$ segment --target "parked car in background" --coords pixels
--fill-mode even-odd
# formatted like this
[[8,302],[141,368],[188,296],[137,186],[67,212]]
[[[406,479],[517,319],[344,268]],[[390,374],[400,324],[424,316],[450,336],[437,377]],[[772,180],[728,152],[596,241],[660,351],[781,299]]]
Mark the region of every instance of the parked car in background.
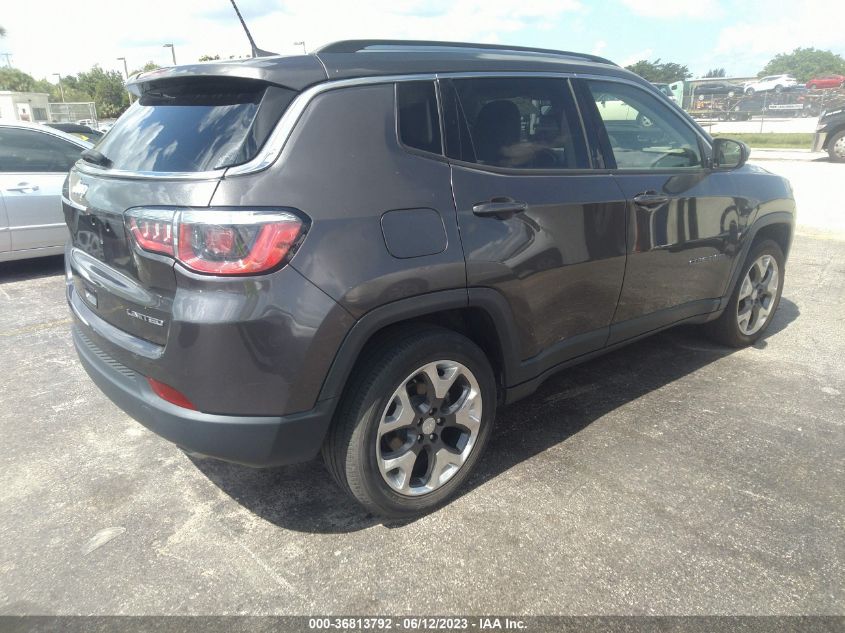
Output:
[[86,126],[73,123],[46,123],[47,126],[78,137],[85,141],[92,143],[96,143],[104,134],[104,133]]
[[779,93],[785,88],[797,85],[797,80],[793,76],[786,74],[776,75],[767,76],[752,82],[745,83],[743,87],[745,94],[750,95],[759,92],[775,91]]
[[77,137],[43,125],[14,121],[0,122],[0,261],[60,254],[68,237],[68,230],[63,217],[61,199],[62,187],[68,171],[81,155],[91,144]]
[[652,83],[656,88],[670,100],[677,103],[677,100],[672,92],[670,85],[666,83]]
[[723,96],[728,96],[741,95],[744,91],[743,86],[726,82],[718,81],[720,82],[710,82],[698,84],[693,87],[693,94],[696,96],[704,95]]
[[806,87],[810,89],[819,89],[843,87],[845,84],[845,76],[837,74],[832,74],[812,78],[806,83]]
[[833,109],[823,112],[818,121],[812,149],[814,151],[827,151],[832,162],[845,162],[845,103],[841,103]]
[[191,451],[253,466],[273,466],[322,457],[338,485],[374,513],[392,518],[417,516],[451,499],[477,463],[491,433],[497,406],[530,396],[548,376],[570,365],[680,323],[704,325],[716,340],[736,347],[754,344],[773,319],[780,297],[794,225],[794,200],[787,180],[746,163],[749,148],[737,141],[712,137],[644,79],[594,55],[491,45],[427,42],[346,41],[303,55],[181,66],[133,76],[127,87],[141,98],[68,175],[67,221],[72,236],[66,252],[66,295],[73,317],[73,340],[82,365],[107,396],[151,430]]

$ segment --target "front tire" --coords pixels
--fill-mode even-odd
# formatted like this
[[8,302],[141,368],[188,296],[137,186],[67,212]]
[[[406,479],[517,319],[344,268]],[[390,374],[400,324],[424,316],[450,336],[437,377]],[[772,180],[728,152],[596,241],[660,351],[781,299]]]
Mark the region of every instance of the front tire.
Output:
[[405,329],[386,336],[361,359],[347,387],[323,448],[324,461],[337,483],[370,512],[389,519],[411,518],[433,510],[451,498],[470,473],[485,448],[495,416],[497,396],[495,377],[484,352],[466,337],[444,328],[422,325],[417,330]]
[[784,279],[784,254],[779,245],[772,240],[764,240],[753,245],[749,254],[745,261],[739,278],[727,306],[719,318],[705,325],[710,337],[718,342],[728,346],[740,348],[753,344],[761,337],[772,321],[780,300]]
[[833,135],[828,142],[828,151],[831,162],[845,162],[845,129],[843,129]]

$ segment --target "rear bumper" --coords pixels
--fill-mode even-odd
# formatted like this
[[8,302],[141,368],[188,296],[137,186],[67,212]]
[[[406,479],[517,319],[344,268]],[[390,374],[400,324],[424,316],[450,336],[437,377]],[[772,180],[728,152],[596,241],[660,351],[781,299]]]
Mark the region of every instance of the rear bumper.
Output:
[[256,467],[276,466],[310,460],[318,453],[329,425],[334,408],[334,400],[320,401],[312,410],[286,416],[238,416],[209,414],[182,408],[161,399],[152,390],[144,377],[115,360],[99,348],[83,331],[78,324],[73,329],[73,341],[83,367],[98,387],[121,409],[153,432],[186,449],[220,459]]
[[827,133],[821,132],[815,132],[811,151],[816,152],[823,151],[827,136]]

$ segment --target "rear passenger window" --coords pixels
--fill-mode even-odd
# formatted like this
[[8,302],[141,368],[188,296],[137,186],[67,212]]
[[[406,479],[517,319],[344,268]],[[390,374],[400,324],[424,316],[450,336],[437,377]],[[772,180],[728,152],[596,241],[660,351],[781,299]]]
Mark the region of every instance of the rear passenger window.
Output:
[[586,148],[577,113],[566,80],[555,78],[508,77],[497,78],[458,79],[451,82],[451,87],[444,90],[444,107],[447,112],[447,154],[453,158],[482,165],[521,169],[581,169],[589,167]]
[[0,172],[45,173],[56,173],[67,172],[79,158],[83,148],[63,139],[36,130],[5,127],[0,129]]
[[399,135],[401,141],[405,146],[437,154],[442,154],[440,127],[436,94],[433,81],[418,81],[396,83],[396,92]]

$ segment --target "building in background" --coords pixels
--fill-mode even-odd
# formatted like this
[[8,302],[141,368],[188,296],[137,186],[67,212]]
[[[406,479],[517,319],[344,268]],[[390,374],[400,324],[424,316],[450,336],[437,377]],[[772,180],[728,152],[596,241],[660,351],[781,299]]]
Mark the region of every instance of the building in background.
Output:
[[0,91],[0,119],[34,122],[49,122],[48,101],[49,94],[45,93]]

